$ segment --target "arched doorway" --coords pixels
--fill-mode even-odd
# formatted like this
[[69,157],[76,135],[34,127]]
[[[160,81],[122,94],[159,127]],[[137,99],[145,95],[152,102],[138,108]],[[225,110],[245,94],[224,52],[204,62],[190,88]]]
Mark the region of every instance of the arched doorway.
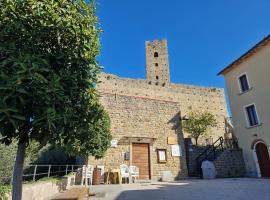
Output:
[[261,177],[270,177],[270,159],[268,149],[266,145],[262,142],[257,142],[255,145],[254,149],[256,153],[258,163],[260,171]]

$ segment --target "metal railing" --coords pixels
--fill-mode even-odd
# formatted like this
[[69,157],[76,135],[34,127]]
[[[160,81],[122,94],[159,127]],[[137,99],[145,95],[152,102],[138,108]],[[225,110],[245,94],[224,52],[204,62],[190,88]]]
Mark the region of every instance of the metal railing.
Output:
[[210,160],[208,159],[214,160],[216,157],[217,150],[219,149],[223,151],[224,149],[224,141],[223,137],[219,137],[215,142],[206,149],[198,156],[197,156],[196,160],[197,164],[201,164],[199,163],[203,161],[203,160],[207,159]]
[[218,155],[218,152],[224,150],[224,141],[223,137],[219,137],[215,142],[202,152],[195,160],[196,160],[197,167],[197,171],[201,176],[202,174],[202,172],[201,165],[204,160],[211,160],[211,161],[215,160]]
[[62,176],[66,175],[71,172],[76,172],[78,168],[80,168],[84,165],[27,165],[25,169],[23,175],[23,180],[30,180],[35,181],[38,179],[45,177],[58,176]]
[[[63,176],[68,174],[72,172],[77,172],[78,169],[83,167],[83,165],[28,165],[24,167],[23,175],[23,181],[36,181],[39,179],[46,177],[50,177]],[[6,176],[8,177],[0,177],[0,183],[3,183],[1,182],[7,183],[12,181],[12,177],[10,176]]]
[[207,160],[214,161],[221,153],[222,152],[227,149],[238,149],[237,141],[236,141],[232,139],[224,139],[223,137],[219,137],[213,144],[208,146],[208,148],[203,151],[200,155],[196,157],[197,171],[201,174],[202,174],[201,167],[202,162],[205,160]]

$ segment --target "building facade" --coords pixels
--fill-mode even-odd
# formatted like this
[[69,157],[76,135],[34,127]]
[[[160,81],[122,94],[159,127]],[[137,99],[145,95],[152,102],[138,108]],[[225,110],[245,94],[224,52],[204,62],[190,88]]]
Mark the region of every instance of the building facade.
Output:
[[175,179],[187,176],[187,170],[184,143],[184,137],[188,137],[188,133],[183,133],[181,125],[181,118],[193,110],[206,110],[214,114],[218,122],[218,126],[212,129],[208,136],[202,140],[209,139],[215,140],[220,136],[224,136],[225,130],[225,118],[227,118],[227,112],[223,88],[213,88],[201,87],[190,85],[175,84],[170,82],[167,40],[164,40],[146,41],[146,79],[135,79],[123,78],[110,74],[101,73],[100,82],[97,87],[101,97],[101,102],[110,115],[111,121],[111,129],[113,138],[112,147],[108,150],[104,159],[98,161],[89,159],[91,164],[105,164],[105,168],[119,168],[120,164],[134,165],[140,168],[141,179],[152,179],[157,180],[161,179],[163,172],[170,171]]
[[238,139],[239,145],[243,150],[244,157],[247,175],[255,177],[270,177],[270,160],[269,156],[270,134],[270,108],[269,104],[270,100],[270,81],[269,77],[270,71],[270,35],[263,40],[238,59],[219,73],[223,75],[225,79],[233,120],[234,130],[235,134]]

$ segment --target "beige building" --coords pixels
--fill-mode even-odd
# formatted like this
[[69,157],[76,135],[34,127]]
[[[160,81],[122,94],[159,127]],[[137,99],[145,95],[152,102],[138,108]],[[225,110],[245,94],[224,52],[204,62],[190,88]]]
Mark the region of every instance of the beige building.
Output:
[[211,88],[171,83],[170,78],[167,41],[165,40],[146,41],[146,79],[135,79],[123,78],[110,74],[101,73],[100,82],[97,87],[101,97],[101,101],[111,118],[111,129],[113,138],[112,147],[108,150],[104,159],[100,160],[89,160],[93,164],[105,164],[105,168],[119,168],[119,164],[135,165],[140,168],[140,179],[160,179],[164,171],[170,171],[175,179],[187,176],[187,170],[184,143],[184,138],[189,136],[185,133],[183,136],[180,120],[192,110],[206,110],[214,114],[218,122],[218,126],[212,129],[206,139],[202,137],[202,142],[209,138],[215,140],[220,136],[224,136],[225,130],[225,120],[227,113],[224,92],[222,88]]
[[247,175],[255,177],[270,177],[270,160],[269,156],[270,134],[270,81],[269,77],[270,71],[270,36],[268,36],[231,64],[220,72],[224,77],[226,81],[227,91],[231,109],[235,134],[239,142],[239,146],[243,149],[243,153],[245,162]]

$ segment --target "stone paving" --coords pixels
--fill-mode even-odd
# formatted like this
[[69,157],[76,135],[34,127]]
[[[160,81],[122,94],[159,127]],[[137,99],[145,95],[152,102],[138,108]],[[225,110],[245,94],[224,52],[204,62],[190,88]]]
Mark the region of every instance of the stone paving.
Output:
[[270,179],[260,179],[240,178],[235,179],[226,179],[204,180],[185,180],[177,182],[169,183],[164,183],[160,182],[150,183],[125,184],[121,185],[107,185],[91,186],[91,191],[98,194],[98,196],[104,196],[102,197],[92,197],[89,199],[98,200],[258,200],[270,200]]

